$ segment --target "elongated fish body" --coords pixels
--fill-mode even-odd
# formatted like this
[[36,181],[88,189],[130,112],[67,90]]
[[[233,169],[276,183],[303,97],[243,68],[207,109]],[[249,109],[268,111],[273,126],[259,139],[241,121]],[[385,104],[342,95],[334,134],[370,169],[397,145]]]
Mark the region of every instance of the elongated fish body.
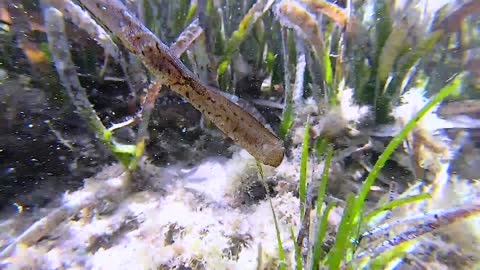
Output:
[[284,156],[284,147],[282,141],[274,134],[267,129],[252,116],[237,105],[218,93],[208,90],[192,72],[150,31],[133,16],[119,0],[102,1],[98,0],[77,0],[83,5],[102,23],[119,38],[128,49],[139,57],[147,68],[164,84],[169,86],[172,90],[184,97],[198,110],[236,143],[240,145],[256,158],[264,164],[277,167],[282,161]]

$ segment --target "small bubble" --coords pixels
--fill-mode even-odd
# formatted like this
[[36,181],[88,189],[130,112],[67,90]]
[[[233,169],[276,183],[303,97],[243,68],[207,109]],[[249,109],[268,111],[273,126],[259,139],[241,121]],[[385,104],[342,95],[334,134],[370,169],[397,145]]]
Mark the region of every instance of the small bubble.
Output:
[[34,124],[28,124],[27,127],[29,128],[33,128],[34,126]]

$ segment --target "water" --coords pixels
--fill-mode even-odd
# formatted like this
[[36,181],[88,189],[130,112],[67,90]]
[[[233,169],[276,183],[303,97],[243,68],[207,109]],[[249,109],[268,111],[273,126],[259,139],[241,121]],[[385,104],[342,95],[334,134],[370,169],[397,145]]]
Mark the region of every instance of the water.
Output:
[[[294,268],[300,260],[305,270],[312,265],[336,269],[340,265],[409,269],[433,268],[466,269],[479,268],[479,190],[477,165],[480,160],[478,137],[480,114],[478,98],[480,6],[479,1],[352,1],[351,11],[345,9],[345,1],[244,1],[167,1],[157,0],[115,1],[30,1],[6,0],[0,3],[0,244],[0,269],[261,269]],[[366,197],[365,207],[350,215],[364,216],[361,226],[340,225],[349,196],[360,193],[371,172],[378,173]],[[388,150],[388,146],[413,118],[418,123],[377,171],[375,164]],[[333,150],[324,202],[317,202],[324,168],[329,147]],[[332,207],[322,242],[318,243],[321,216],[317,203]],[[418,120],[416,114],[439,94],[451,94]],[[371,211],[405,197],[412,201],[378,213]],[[264,177],[260,177],[255,157],[271,166],[262,165]],[[292,230],[303,256],[296,258]],[[316,246],[321,260],[313,255]],[[281,244],[285,258],[278,252]]]

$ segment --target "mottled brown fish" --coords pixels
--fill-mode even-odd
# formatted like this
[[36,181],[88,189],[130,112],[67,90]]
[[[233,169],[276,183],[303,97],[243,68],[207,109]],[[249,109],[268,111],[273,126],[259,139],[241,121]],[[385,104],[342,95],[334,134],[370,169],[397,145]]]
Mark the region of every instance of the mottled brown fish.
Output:
[[116,0],[107,1],[93,0],[77,0],[84,6],[104,25],[117,36],[130,51],[138,56],[144,64],[158,79],[162,83],[168,86],[174,91],[184,97],[198,110],[236,143],[243,147],[256,158],[264,164],[277,167],[282,162],[284,155],[284,149],[283,142],[274,134],[266,128],[252,116],[237,105],[218,93],[211,91],[172,53],[170,49],[132,15],[120,1]]

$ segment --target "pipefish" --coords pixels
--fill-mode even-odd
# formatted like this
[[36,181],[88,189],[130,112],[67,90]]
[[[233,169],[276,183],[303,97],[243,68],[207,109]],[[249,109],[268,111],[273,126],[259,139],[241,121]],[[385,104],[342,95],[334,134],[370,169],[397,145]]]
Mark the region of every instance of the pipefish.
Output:
[[273,133],[266,128],[251,115],[240,107],[220,94],[210,90],[177,58],[167,46],[146,27],[131,14],[123,4],[118,0],[103,1],[99,0],[77,0],[102,24],[121,40],[125,47],[137,56],[149,70],[162,84],[166,85],[175,92],[182,96],[237,144],[241,146],[257,159],[264,164],[277,167],[282,162],[285,150],[282,141]]

